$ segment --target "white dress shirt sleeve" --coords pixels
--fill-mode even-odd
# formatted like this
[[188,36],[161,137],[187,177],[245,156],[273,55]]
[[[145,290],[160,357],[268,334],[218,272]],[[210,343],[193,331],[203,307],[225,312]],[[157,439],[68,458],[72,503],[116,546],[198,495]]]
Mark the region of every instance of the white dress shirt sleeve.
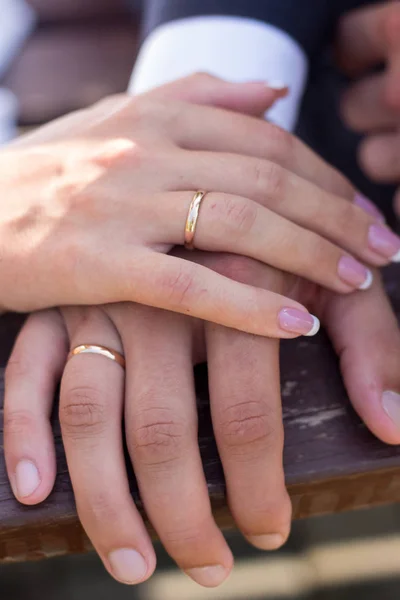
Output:
[[308,74],[308,60],[302,48],[286,33],[276,27],[260,21],[240,17],[222,16],[199,16],[174,21],[161,25],[150,34],[143,44],[130,81],[129,93],[137,94],[195,72],[207,72],[229,81],[242,82],[260,80],[275,86],[281,83],[291,88],[288,97],[280,101],[268,111],[267,118],[289,131],[293,130],[297,121],[298,113]]

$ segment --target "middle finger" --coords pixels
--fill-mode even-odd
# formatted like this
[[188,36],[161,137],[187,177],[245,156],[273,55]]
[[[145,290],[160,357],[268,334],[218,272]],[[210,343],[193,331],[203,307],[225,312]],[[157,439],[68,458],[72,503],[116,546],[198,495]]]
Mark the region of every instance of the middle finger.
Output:
[[185,104],[180,105],[179,119],[171,119],[171,135],[178,146],[189,150],[226,152],[267,159],[290,170],[298,175],[315,183],[325,189],[351,200],[355,198],[355,190],[346,177],[320,157],[298,138],[275,125],[254,117],[239,114],[216,108]]
[[127,305],[124,315],[115,314],[114,318],[122,334],[127,360],[131,366],[127,374],[125,420],[128,447],[146,511],[165,548],[181,568],[193,579],[200,584],[209,587],[219,585],[228,575],[232,567],[232,555],[213,518],[199,450],[197,435],[197,415],[194,388],[192,358],[191,321],[179,315],[146,307],[137,306],[133,309]]

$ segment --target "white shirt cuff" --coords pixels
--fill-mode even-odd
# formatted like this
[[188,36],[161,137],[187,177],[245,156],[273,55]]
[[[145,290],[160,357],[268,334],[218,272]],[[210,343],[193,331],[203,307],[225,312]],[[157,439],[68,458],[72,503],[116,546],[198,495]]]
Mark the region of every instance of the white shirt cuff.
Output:
[[288,97],[278,102],[267,114],[268,119],[291,132],[295,126],[308,72],[308,61],[303,49],[286,33],[275,27],[260,21],[238,17],[214,16],[202,16],[173,21],[160,26],[151,33],[142,46],[129,86],[129,92],[137,94],[195,72],[207,72],[229,81],[242,82],[248,81],[281,82],[291,88]]

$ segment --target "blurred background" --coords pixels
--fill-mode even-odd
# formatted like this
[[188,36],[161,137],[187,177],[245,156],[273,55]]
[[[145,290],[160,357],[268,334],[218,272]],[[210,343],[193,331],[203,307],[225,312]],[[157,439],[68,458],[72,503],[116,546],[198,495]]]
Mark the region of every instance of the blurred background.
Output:
[[137,46],[137,14],[140,2],[133,0],[0,0],[1,15],[0,29],[0,140],[4,141],[15,133],[15,121],[24,126],[37,125],[70,111],[92,103],[108,94],[125,91],[134,62]]
[[[358,596],[364,600],[377,599],[396,600],[400,599],[400,507],[392,506],[295,522],[289,543],[280,551],[267,555],[253,549],[234,532],[228,532],[227,536],[237,558],[235,570],[230,580],[217,591],[201,589],[179,572],[158,546],[159,567],[156,574],[150,581],[135,588],[125,587],[113,581],[105,571],[95,554],[55,558],[35,563],[7,564],[0,565],[0,599],[5,600],[104,600],[108,599],[167,600],[201,600],[205,598],[227,600],[279,599],[346,600]],[[1,15],[0,26],[0,145],[27,128],[38,125],[72,110],[88,105],[103,97],[126,89],[133,66],[138,44],[139,3],[124,0],[9,0],[0,0]]]

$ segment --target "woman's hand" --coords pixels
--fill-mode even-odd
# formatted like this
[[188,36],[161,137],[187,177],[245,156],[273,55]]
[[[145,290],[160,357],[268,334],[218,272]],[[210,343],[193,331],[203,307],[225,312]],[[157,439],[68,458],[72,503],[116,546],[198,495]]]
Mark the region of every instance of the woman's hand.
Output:
[[[1,301],[6,308],[25,311],[53,305],[105,303],[128,300],[181,312],[248,332],[275,337],[293,337],[315,330],[315,321],[300,304],[272,292],[237,283],[189,261],[167,255],[173,246],[182,244],[189,205],[196,189],[210,190],[202,202],[195,240],[197,249],[243,254],[306,278],[342,294],[370,285],[371,273],[349,253],[372,265],[383,265],[398,257],[400,239],[353,203],[356,191],[339,175],[293,137],[274,126],[252,117],[170,98],[167,87],[133,99],[124,96],[108,99],[91,108],[71,115],[20,140],[0,155],[1,194],[7,201],[0,207],[0,261]],[[249,112],[260,114],[262,92],[270,102],[271,91],[257,84],[248,84],[257,100]],[[223,102],[214,89],[239,88],[205,76],[218,105]],[[312,174],[312,181],[303,176],[305,170]]]

